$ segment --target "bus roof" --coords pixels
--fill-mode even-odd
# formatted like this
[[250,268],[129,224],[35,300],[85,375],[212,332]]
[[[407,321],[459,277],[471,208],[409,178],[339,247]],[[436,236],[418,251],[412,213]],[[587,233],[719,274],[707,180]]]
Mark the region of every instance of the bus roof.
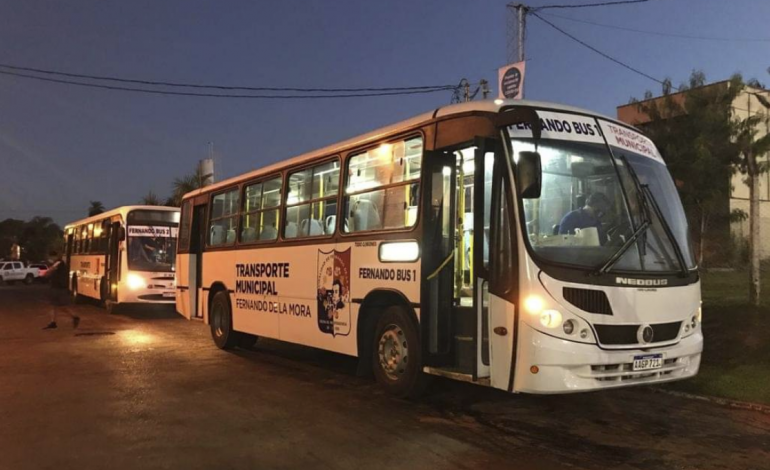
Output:
[[418,126],[434,119],[473,111],[495,113],[500,112],[501,108],[513,106],[531,107],[587,114],[607,120],[626,127],[632,127],[627,124],[610,117],[584,109],[567,105],[541,101],[504,99],[491,100],[474,101],[445,106],[387,126],[379,128],[368,133],[356,136],[289,159],[280,161],[258,169],[242,174],[185,194],[184,199],[223,188],[234,183],[275,172],[285,167],[311,161],[316,158],[327,156],[354,147],[361,146],[397,132],[401,129]]
[[70,228],[76,226],[94,222],[109,217],[116,215],[120,215],[124,219],[127,213],[133,210],[153,210],[170,212],[177,211],[177,213],[180,209],[176,207],[141,205],[131,205],[129,206],[122,206],[104,212],[97,215],[78,220],[65,225],[64,229],[65,231]]

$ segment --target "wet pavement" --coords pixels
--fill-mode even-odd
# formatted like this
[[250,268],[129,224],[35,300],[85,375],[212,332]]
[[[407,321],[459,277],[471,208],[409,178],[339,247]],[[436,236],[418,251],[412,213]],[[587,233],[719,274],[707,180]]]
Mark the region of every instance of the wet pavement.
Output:
[[259,341],[253,351],[224,352],[216,349],[204,324],[186,321],[171,311],[140,309],[109,315],[95,305],[75,306],[83,321],[76,331],[66,317],[59,320],[59,329],[42,331],[49,318],[44,298],[46,286],[0,286],[0,470],[33,469],[174,469],[427,468],[504,469],[614,468],[663,469],[770,469],[770,414],[733,409],[638,388],[577,395],[545,396],[514,395],[437,378],[423,400],[412,402],[389,397],[372,382],[355,376],[356,359],[274,341]]

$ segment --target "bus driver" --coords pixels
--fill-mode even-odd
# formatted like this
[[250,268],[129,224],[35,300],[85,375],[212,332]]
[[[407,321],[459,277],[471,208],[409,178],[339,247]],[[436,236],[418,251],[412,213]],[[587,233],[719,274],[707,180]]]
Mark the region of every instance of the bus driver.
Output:
[[603,246],[607,239],[601,221],[610,209],[610,202],[606,195],[600,192],[595,192],[588,196],[583,207],[572,211],[566,214],[562,219],[559,225],[559,234],[575,234],[575,229],[581,229],[595,227],[598,232],[600,242]]

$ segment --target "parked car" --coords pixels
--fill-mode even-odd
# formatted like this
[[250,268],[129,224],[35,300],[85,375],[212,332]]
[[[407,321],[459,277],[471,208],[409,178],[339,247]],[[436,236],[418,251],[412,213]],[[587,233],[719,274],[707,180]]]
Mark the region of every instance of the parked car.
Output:
[[43,278],[49,267],[47,264],[43,263],[34,263],[36,264],[31,264],[30,263],[29,268],[37,268],[38,272],[36,278]]
[[17,281],[22,281],[26,284],[31,284],[35,278],[39,276],[39,268],[25,267],[21,261],[7,261],[0,264],[0,284],[5,283],[11,284]]

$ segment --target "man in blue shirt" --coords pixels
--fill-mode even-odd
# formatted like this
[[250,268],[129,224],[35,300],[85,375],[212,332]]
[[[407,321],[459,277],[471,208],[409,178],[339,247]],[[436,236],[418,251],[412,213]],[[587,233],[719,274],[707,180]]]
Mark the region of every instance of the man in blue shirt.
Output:
[[601,223],[601,219],[609,210],[611,206],[610,202],[606,195],[600,192],[595,192],[587,197],[584,207],[567,213],[562,219],[559,226],[559,234],[575,234],[575,229],[581,229],[594,227],[597,228],[600,242],[603,245],[606,241],[606,236]]

